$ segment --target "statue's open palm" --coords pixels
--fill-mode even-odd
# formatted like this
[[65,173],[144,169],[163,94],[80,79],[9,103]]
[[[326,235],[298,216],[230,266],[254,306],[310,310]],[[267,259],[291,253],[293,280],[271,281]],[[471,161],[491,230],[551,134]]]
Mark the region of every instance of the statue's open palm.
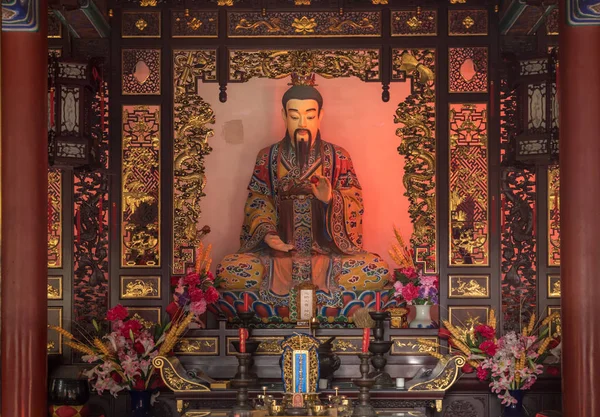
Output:
[[272,234],[268,234],[264,239],[265,243],[272,249],[284,252],[288,252],[294,249],[294,246],[289,244],[284,243],[278,235]]
[[311,180],[311,186],[314,196],[321,201],[327,204],[331,201],[332,197],[332,187],[329,179],[320,175],[315,174]]

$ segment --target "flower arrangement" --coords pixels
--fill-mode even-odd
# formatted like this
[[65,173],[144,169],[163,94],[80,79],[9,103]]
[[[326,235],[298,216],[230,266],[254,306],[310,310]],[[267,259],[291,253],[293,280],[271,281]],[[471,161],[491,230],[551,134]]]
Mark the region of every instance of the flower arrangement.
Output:
[[185,313],[193,313],[196,318],[205,313],[208,305],[216,302],[219,298],[219,293],[216,287],[221,283],[213,275],[210,271],[211,260],[210,255],[212,249],[210,244],[205,249],[202,242],[197,250],[196,257],[196,262],[194,270],[189,272],[183,277],[177,276],[171,277],[171,284],[173,287],[173,300],[167,308],[167,313],[173,318]]
[[[550,324],[559,320],[559,313],[553,313],[540,322],[536,322],[535,314],[532,315],[527,325],[519,332],[510,331],[498,339],[496,337],[496,323],[495,312],[491,310],[487,324],[479,324],[472,321],[470,327],[464,328],[454,326],[448,320],[442,321],[446,329],[440,329],[440,337],[447,338],[451,347],[455,348],[458,353],[467,356],[467,362],[462,372],[471,372],[476,371],[478,378],[482,381],[488,381],[492,392],[498,395],[504,405],[514,404],[518,402],[509,392],[516,390],[528,390],[536,381],[539,375],[544,372],[543,363],[548,363],[549,356],[554,356],[555,363],[560,356],[560,325],[556,325],[556,331],[550,335]],[[429,340],[417,339],[422,346],[441,346]],[[433,356],[441,358],[441,354],[432,351]],[[553,368],[548,374],[555,373]]]
[[[101,394],[106,390],[115,396],[122,390],[146,390],[156,388],[161,381],[159,375],[152,362],[154,357],[168,355],[193,319],[194,314],[181,315],[177,320],[171,321],[163,326],[147,322],[136,315],[130,317],[127,308],[121,305],[117,305],[108,311],[106,319],[111,323],[112,331],[104,336],[86,336],[83,341],[64,329],[54,326],[48,326],[62,335],[67,340],[65,344],[74,350],[83,353],[82,359],[89,363],[98,363],[94,367],[84,373],[90,381],[94,390]],[[97,332],[101,331],[95,319],[93,323]]]
[[395,269],[393,277],[395,282],[389,292],[389,296],[397,299],[401,304],[412,305],[433,305],[438,304],[439,300],[438,285],[438,276],[424,275],[422,268],[418,268],[413,262],[414,252],[412,249],[408,249],[400,232],[394,227],[395,236],[398,243],[393,245],[389,252],[393,260],[398,264],[399,268]]

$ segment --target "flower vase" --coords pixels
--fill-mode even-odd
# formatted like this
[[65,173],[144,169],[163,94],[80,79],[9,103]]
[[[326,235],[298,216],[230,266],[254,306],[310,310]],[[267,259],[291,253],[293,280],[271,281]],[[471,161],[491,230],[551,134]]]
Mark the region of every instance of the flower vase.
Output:
[[409,328],[432,328],[432,321],[430,313],[431,305],[415,305],[416,315],[414,319],[409,323]]
[[524,417],[526,416],[523,405],[523,401],[524,391],[522,390],[509,390],[510,395],[518,401],[518,402],[505,406],[503,417]]
[[129,391],[131,402],[131,417],[150,417],[151,415],[150,411],[151,407],[151,398],[152,392],[145,390],[146,391],[138,390],[131,390]]

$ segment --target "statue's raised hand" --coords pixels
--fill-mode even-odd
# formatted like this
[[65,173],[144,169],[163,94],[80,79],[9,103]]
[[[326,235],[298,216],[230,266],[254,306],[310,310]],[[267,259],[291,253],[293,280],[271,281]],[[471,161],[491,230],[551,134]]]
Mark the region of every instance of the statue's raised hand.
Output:
[[264,239],[265,243],[272,249],[284,252],[289,252],[289,251],[294,249],[294,246],[289,244],[284,243],[278,235],[272,234],[268,234]]
[[332,187],[329,179],[320,175],[315,174],[311,179],[311,185],[312,191],[315,197],[321,201],[327,204],[331,201],[332,197]]

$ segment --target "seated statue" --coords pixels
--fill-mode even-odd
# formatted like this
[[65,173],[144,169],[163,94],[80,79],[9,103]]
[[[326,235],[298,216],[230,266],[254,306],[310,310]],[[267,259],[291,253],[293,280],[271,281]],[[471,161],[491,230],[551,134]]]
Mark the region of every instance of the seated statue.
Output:
[[217,268],[217,276],[224,280],[222,287],[225,291],[256,293],[261,302],[273,306],[287,306],[289,290],[299,284],[311,282],[318,287],[317,300],[319,305],[327,307],[344,307],[343,294],[379,290],[387,283],[389,267],[381,257],[364,251],[362,231],[363,206],[362,191],[349,154],[345,149],[321,139],[320,124],[324,114],[322,96],[314,86],[314,77],[293,77],[294,85],[284,93],[282,114],[287,130],[283,139],[259,152],[248,189],[249,193],[244,210],[245,215],[241,233],[241,248],[237,254],[226,256]]

